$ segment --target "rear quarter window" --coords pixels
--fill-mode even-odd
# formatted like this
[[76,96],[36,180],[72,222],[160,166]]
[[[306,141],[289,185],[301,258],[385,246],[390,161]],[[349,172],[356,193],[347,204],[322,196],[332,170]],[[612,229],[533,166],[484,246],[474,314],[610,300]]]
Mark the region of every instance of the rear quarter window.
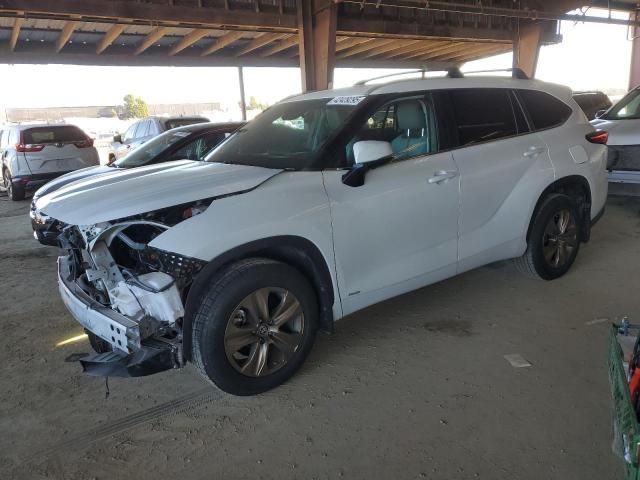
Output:
[[533,90],[518,90],[517,94],[527,112],[535,130],[544,130],[562,125],[572,115],[572,109],[562,101],[547,93]]
[[60,126],[58,127],[40,127],[27,129],[22,132],[22,142],[26,144],[60,143],[83,141],[87,139],[87,135],[83,131],[76,127],[72,126]]

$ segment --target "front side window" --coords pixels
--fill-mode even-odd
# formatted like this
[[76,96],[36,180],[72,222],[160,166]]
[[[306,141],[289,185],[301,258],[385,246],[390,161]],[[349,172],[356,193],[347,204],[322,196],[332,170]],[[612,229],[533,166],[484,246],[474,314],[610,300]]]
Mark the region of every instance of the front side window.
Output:
[[135,123],[129,127],[126,131],[123,137],[123,142],[131,141],[134,138],[136,129],[138,127],[139,123]]
[[459,90],[451,90],[449,94],[457,131],[459,146],[462,147],[491,140],[517,135],[518,131],[514,114],[514,108],[509,89],[461,89]]
[[151,162],[159,155],[177,142],[189,136],[192,132],[179,131],[170,131],[160,135],[143,144],[121,159],[115,162],[116,166],[122,168],[130,168],[145,165]]
[[346,146],[346,165],[352,165],[355,161],[353,147],[357,142],[371,140],[389,142],[394,160],[404,160],[410,158],[434,153],[438,151],[438,143],[433,108],[430,102],[423,96],[416,97],[396,99],[381,106],[366,120]]
[[244,126],[207,156],[206,161],[284,169],[303,169],[313,164],[331,137],[345,125],[354,110],[362,99],[358,97],[337,97],[280,103],[266,110],[252,121]]
[[527,112],[535,130],[541,130],[551,128],[562,125],[572,114],[572,109],[562,101],[545,92],[533,90],[517,90],[517,94]]
[[635,89],[630,92],[624,97],[604,115],[600,118],[610,120],[640,119],[640,89]]
[[218,133],[212,134],[212,133],[197,138],[183,146],[171,154],[171,159],[175,160],[182,159],[188,159],[196,161],[202,160],[209,152],[225,138],[224,133]]
[[136,139],[147,137],[149,134],[149,121],[145,121],[140,123],[136,131],[135,136]]

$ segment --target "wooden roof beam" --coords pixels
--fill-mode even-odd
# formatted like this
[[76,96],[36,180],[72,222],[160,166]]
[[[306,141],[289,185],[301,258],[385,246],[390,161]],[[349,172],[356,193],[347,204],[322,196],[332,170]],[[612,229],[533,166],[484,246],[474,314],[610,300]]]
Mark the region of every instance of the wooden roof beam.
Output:
[[374,48],[388,45],[397,41],[396,39],[372,39],[369,41],[361,44],[351,48],[338,54],[338,58],[346,58],[360,53],[365,52]]
[[265,33],[256,37],[245,46],[238,52],[237,51],[236,56],[241,56],[251,52],[269,43],[282,38],[287,34],[269,33]]
[[374,55],[378,58],[388,59],[405,56],[413,52],[419,51],[423,51],[427,46],[427,42],[421,40],[415,44],[402,47],[401,48],[380,54]]
[[78,22],[74,20],[71,20],[66,22],[66,23],[58,37],[56,44],[56,52],[60,52],[64,47],[70,39],[76,27]]
[[275,44],[267,50],[261,54],[262,57],[266,57],[282,51],[290,48],[298,44],[298,35],[292,35],[287,38],[282,39],[279,43]]
[[110,46],[120,35],[124,30],[126,26],[122,24],[114,24],[106,33],[98,45],[96,49],[96,54],[100,54]]
[[239,31],[229,31],[216,39],[214,42],[201,53],[201,56],[206,56],[211,54],[228,46],[242,37],[245,32]]
[[9,45],[10,51],[14,51],[17,44],[18,39],[22,25],[24,22],[24,18],[20,17],[16,17],[13,24],[12,29],[10,36]]
[[458,46],[456,50],[444,52],[438,52],[436,55],[428,54],[423,58],[420,59],[427,60],[449,60],[485,51],[487,50],[487,44],[475,44],[467,45]]
[[363,37],[348,37],[343,40],[337,40],[336,49],[336,53],[346,49],[350,48],[354,46],[371,40],[371,38]]
[[138,55],[142,53],[146,50],[156,42],[166,35],[169,30],[169,27],[156,27],[143,39],[139,46],[135,49],[134,55]]
[[433,56],[439,54],[459,51],[462,47],[463,48],[469,44],[464,42],[446,42],[446,44],[424,49],[420,51],[404,56],[403,59],[409,59],[418,57],[422,57]]
[[195,29],[185,36],[176,44],[169,50],[169,55],[174,55],[180,52],[196,43],[201,39],[211,33],[210,30],[204,29]]
[[421,42],[420,40],[409,40],[399,39],[394,42],[387,45],[377,47],[367,51],[365,51],[361,57],[366,58],[395,50],[417,44]]

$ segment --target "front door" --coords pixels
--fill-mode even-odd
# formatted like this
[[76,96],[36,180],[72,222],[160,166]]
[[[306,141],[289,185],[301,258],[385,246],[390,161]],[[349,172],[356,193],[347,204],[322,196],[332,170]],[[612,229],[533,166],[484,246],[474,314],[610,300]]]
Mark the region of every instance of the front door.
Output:
[[353,143],[363,139],[389,141],[396,160],[381,167],[368,171],[363,186],[353,187],[342,184],[343,170],[326,170],[323,174],[331,209],[338,280],[345,314],[393,296],[412,290],[455,274],[457,258],[457,239],[459,196],[459,174],[450,152],[439,152],[435,118],[427,95],[395,100],[379,109],[366,123],[347,146],[347,159],[352,158]]

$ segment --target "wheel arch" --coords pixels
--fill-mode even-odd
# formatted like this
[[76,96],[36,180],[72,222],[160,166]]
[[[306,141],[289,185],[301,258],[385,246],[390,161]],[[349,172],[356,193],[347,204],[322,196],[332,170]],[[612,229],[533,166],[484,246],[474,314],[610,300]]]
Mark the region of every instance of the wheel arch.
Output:
[[319,310],[320,328],[325,331],[332,332],[334,319],[333,314],[333,307],[335,298],[333,282],[329,267],[319,248],[311,241],[302,237],[286,235],[270,237],[250,242],[232,249],[221,254],[209,262],[198,275],[186,294],[185,313],[183,324],[183,351],[186,359],[191,361],[192,347],[192,326],[193,318],[198,308],[200,299],[213,278],[227,266],[240,260],[253,257],[265,258],[286,263],[296,268],[309,280],[317,295],[319,304]]
[[526,238],[528,242],[533,222],[546,196],[555,193],[562,193],[570,196],[576,199],[578,208],[581,218],[581,241],[585,242],[589,241],[591,228],[591,207],[592,197],[590,184],[584,176],[578,175],[570,175],[556,180],[545,188],[539,196],[530,218]]

